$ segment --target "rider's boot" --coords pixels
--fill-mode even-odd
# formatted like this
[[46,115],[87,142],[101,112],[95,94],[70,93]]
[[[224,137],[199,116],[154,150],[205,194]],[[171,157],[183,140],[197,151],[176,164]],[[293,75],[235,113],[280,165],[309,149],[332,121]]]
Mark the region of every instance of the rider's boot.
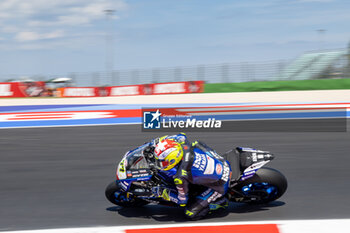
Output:
[[210,212],[215,211],[220,209],[224,209],[228,207],[228,199],[226,197],[222,197],[220,198],[215,201],[211,203],[209,203],[209,206]]

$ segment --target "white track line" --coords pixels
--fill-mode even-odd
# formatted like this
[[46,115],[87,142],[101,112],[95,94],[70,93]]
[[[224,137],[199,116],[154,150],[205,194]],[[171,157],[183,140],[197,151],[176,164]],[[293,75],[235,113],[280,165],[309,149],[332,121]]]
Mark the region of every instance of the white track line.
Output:
[[231,225],[229,226],[249,225],[257,225],[276,224],[278,228],[280,233],[328,233],[332,232],[339,233],[344,233],[349,232],[350,226],[350,219],[327,219],[323,220],[297,220],[275,221],[257,221],[235,222],[227,222],[205,223],[176,224],[152,225],[130,226],[101,227],[94,227],[72,228],[51,229],[33,230],[11,231],[3,231],[3,233],[125,233],[125,230],[132,229],[139,229],[141,233],[143,229],[162,228],[185,227],[210,226],[224,226]]

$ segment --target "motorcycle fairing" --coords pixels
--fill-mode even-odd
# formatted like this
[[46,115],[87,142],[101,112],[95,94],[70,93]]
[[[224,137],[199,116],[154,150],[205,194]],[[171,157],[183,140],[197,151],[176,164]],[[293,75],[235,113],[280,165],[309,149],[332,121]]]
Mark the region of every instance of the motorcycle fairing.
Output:
[[241,176],[240,180],[245,180],[252,177],[256,172],[256,171],[269,162],[274,158],[272,154],[271,153],[267,151],[257,150],[252,148],[238,147],[236,149],[240,154],[240,167],[242,168],[243,172],[242,176]]
[[244,170],[244,171],[242,175],[240,180],[242,180],[242,181],[252,177],[256,172],[258,170],[270,161],[260,161],[262,162],[258,162],[253,164]]

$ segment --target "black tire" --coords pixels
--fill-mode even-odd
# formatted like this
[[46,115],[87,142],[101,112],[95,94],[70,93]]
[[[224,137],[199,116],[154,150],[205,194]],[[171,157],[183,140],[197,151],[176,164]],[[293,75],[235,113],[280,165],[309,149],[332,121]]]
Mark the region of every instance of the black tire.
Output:
[[122,197],[124,195],[125,198],[126,194],[127,193],[122,193],[119,195],[119,198],[116,198],[114,194],[118,191],[120,192],[120,189],[117,182],[119,181],[113,181],[106,187],[105,191],[105,195],[107,199],[107,200],[116,205],[124,207],[139,207],[148,204],[148,202],[140,199],[134,198],[128,201],[123,201],[120,197]]
[[[288,184],[287,185],[287,180],[283,174],[277,170],[275,169],[265,167],[258,170],[253,177],[246,180],[241,183],[235,187],[236,190],[240,190],[241,191],[243,187],[253,184],[266,183],[276,188],[275,192],[273,194],[269,194],[265,192],[261,191],[260,193],[261,195],[261,199],[255,200],[250,200],[249,203],[256,204],[264,204],[275,200],[281,197],[285,192],[287,188]],[[259,195],[259,191],[260,190],[256,189],[253,191],[255,195]]]

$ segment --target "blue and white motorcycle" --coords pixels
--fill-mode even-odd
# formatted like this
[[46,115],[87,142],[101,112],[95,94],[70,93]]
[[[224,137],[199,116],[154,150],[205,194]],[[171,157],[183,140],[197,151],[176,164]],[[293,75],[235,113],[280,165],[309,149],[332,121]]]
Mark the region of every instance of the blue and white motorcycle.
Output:
[[[106,198],[112,203],[124,207],[129,207],[142,206],[151,203],[172,206],[178,206],[174,202],[165,200],[155,195],[151,190],[156,186],[176,190],[173,178],[175,174],[175,168],[168,171],[161,171],[156,159],[152,156],[143,154],[143,149],[149,145],[148,143],[133,150],[127,152],[117,167],[116,176],[117,179],[109,184],[105,191]],[[228,200],[235,202],[239,202],[255,204],[262,204],[274,201],[282,196],[285,192],[287,188],[287,181],[284,175],[280,172],[272,168],[262,167],[275,157],[269,152],[249,148],[237,147],[221,156],[229,162],[231,168],[230,181],[230,186],[227,195]],[[202,154],[211,153],[215,153],[215,156],[220,156],[212,149],[203,143],[198,142],[199,146],[194,149],[194,152]],[[195,197],[206,188],[196,185],[190,186],[189,197]]]

